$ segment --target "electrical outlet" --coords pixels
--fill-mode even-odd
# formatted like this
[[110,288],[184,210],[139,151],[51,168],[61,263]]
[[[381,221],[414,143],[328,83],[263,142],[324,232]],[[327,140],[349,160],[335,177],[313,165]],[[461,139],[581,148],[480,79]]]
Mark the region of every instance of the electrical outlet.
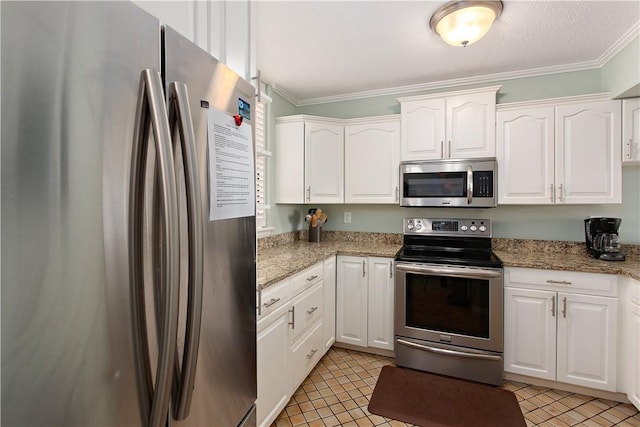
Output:
[[351,223],[351,212],[344,212],[344,223]]

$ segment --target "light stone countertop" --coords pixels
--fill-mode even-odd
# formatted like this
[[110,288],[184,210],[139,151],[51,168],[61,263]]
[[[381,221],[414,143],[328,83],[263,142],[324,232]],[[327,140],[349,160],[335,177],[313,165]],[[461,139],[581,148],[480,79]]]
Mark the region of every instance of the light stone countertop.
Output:
[[[303,232],[298,236],[292,233],[279,240],[270,240],[267,244],[259,241],[258,256],[258,284],[260,289],[264,289],[334,255],[366,256],[393,258],[402,247],[402,235],[378,233],[361,233],[325,232],[328,239],[321,242],[307,242],[307,235]],[[640,245],[626,245],[621,248],[626,255],[626,260],[622,262],[601,261],[588,257],[583,242],[567,242],[511,239],[493,239],[492,245],[495,253],[503,262],[505,267],[516,267],[622,275],[640,281]]]
[[640,245],[626,245],[621,248],[626,257],[626,261],[605,261],[594,259],[587,254],[584,242],[570,242],[506,239],[493,239],[492,248],[495,254],[502,260],[505,267],[516,267],[596,273],[621,275],[640,281]]
[[403,245],[394,243],[347,241],[330,241],[318,242],[297,241],[286,243],[272,248],[258,249],[258,284],[260,289],[264,289],[289,277],[331,256],[338,255],[361,256],[368,256],[393,258]]

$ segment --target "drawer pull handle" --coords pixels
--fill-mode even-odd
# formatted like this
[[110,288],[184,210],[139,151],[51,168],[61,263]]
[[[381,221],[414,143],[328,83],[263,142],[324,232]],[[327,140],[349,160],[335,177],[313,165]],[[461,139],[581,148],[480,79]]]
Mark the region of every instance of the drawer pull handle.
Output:
[[309,282],[314,280],[320,276],[317,275],[313,275],[309,277],[306,280]]
[[292,315],[292,321],[287,323],[292,326],[292,329],[295,329],[295,306],[291,306],[293,307],[289,310],[288,310]]
[[317,349],[313,349],[310,353],[306,355],[307,359],[312,359],[312,358],[316,353],[318,351]]
[[573,283],[569,281],[563,281],[565,280],[560,281],[550,280],[545,281],[550,284],[557,284],[570,285]]
[[307,310],[307,314],[310,315],[311,315],[319,308],[317,307],[313,307],[309,310]]
[[280,301],[282,299],[280,298],[271,298],[269,302],[263,304],[264,308],[267,308]]

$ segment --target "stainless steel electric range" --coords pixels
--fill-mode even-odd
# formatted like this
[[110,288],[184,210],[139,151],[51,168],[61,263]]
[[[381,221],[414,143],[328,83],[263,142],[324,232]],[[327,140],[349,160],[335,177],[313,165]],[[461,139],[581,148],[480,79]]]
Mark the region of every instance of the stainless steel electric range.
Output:
[[395,302],[395,315],[394,324],[396,365],[496,385],[502,384],[503,370],[503,273],[502,262],[491,250],[491,219],[440,219],[410,218],[403,221],[404,245],[396,257]]

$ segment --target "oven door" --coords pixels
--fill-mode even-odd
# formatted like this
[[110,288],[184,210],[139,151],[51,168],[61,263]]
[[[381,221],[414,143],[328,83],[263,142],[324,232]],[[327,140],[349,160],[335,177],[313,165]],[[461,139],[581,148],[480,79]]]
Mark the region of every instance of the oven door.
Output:
[[394,333],[398,337],[404,337],[456,346],[503,353],[503,269],[468,267],[418,263],[396,262]]

